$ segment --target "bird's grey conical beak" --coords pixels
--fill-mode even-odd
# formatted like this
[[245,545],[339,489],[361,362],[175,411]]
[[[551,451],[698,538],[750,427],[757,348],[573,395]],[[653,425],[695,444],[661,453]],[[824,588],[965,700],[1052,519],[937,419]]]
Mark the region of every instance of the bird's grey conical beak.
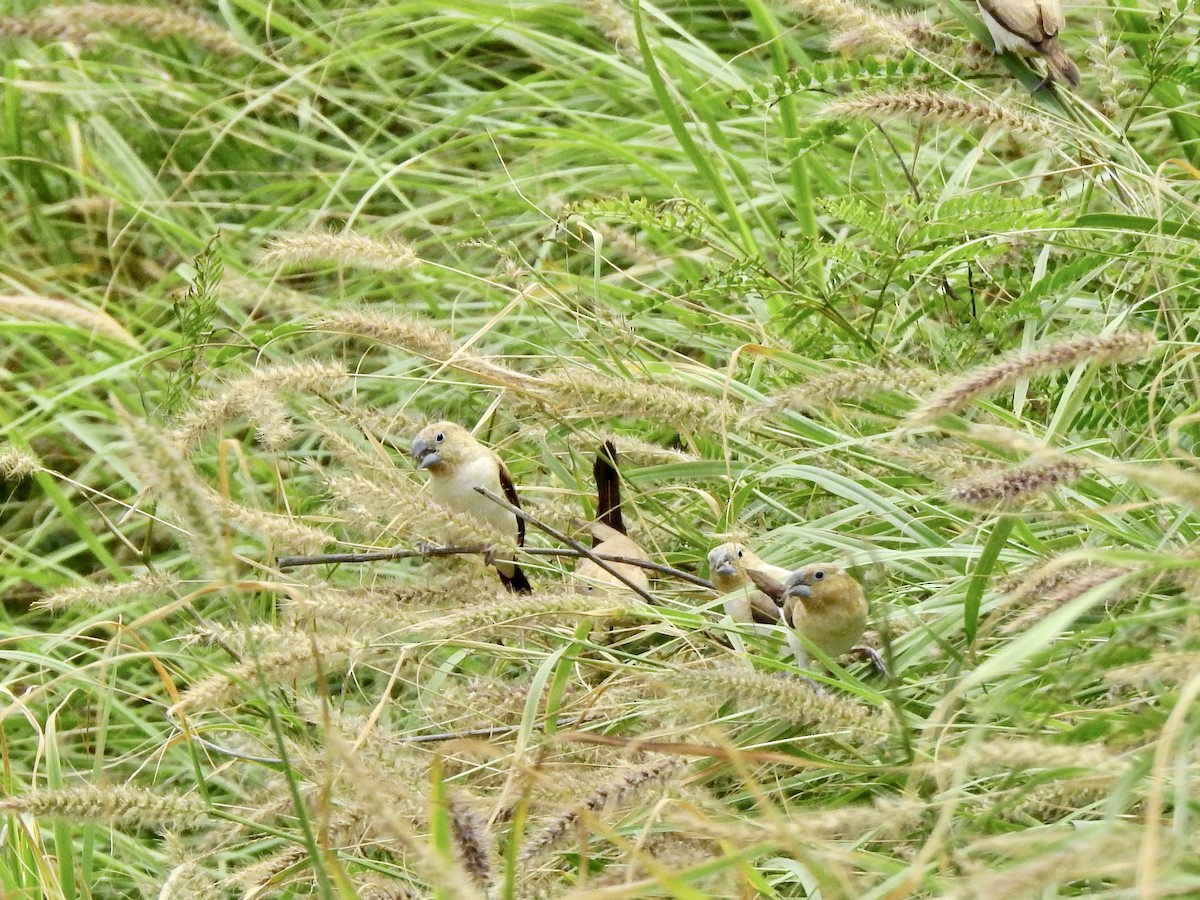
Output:
[[730,576],[736,573],[735,567],[727,560],[717,565],[715,569],[715,573],[724,576]]
[[411,448],[413,458],[417,461],[421,470],[437,464],[441,462],[442,460],[439,454],[432,450],[429,444],[422,437],[418,437],[413,440]]
[[794,581],[790,578],[784,583],[784,596],[791,596],[810,597],[812,593],[811,588],[808,584],[800,581]]

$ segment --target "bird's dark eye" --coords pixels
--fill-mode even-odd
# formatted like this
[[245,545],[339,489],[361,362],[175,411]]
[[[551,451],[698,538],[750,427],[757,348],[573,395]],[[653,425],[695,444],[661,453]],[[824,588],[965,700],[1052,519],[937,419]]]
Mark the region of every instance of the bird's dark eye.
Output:
[[822,570],[817,570],[812,574],[813,580],[822,580],[825,576],[825,572]]
[[742,558],[744,554],[744,553],[740,548],[737,552],[737,556],[738,558]]
[[440,432],[436,434],[435,439],[436,442],[443,442],[445,437],[444,433]]

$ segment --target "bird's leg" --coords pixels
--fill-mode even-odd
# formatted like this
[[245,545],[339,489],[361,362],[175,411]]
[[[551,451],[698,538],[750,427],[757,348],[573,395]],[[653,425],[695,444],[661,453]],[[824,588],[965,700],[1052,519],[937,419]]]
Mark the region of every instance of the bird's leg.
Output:
[[1036,94],[1040,91],[1048,88],[1053,84],[1054,80],[1052,73],[1048,72],[1047,73],[1032,90],[1030,94]]
[[854,646],[849,652],[856,657],[862,659],[866,659],[870,661],[876,672],[886,677],[890,677],[890,673],[886,665],[880,655],[872,648],[864,646]]

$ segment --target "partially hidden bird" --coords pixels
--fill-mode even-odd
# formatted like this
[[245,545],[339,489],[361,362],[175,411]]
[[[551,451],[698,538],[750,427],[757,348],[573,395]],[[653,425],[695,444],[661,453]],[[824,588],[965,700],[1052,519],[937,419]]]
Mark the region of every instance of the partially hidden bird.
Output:
[[1042,85],[1053,80],[1060,80],[1077,89],[1081,82],[1080,71],[1060,44],[1059,35],[1066,22],[1060,0],[977,0],[981,16],[993,39],[997,53],[1010,50],[1024,56],[1041,56],[1046,62],[1048,73]]
[[[509,536],[516,546],[522,546],[525,538],[525,524],[523,519],[476,491],[479,486],[519,507],[519,499],[509,473],[498,455],[478,441],[470,432],[453,422],[439,421],[424,427],[413,440],[411,450],[419,469],[429,471],[431,495],[435,502],[451,510],[474,518],[503,536]],[[530,593],[532,588],[522,569],[511,559],[493,554],[491,560],[504,586],[515,593]]]
[[[593,474],[597,491],[597,517],[585,527],[593,539],[592,551],[597,555],[610,556],[649,561],[649,557],[636,542],[629,537],[623,517],[616,449],[612,441],[604,441],[593,464]],[[575,571],[577,578],[576,591],[581,593],[604,592],[631,593],[630,586],[591,559],[583,557],[578,560]],[[649,577],[644,568],[628,563],[606,562],[608,566],[643,591],[649,589]]]
[[751,626],[749,630],[762,634],[767,630],[755,628],[754,625],[774,625],[781,621],[781,606],[784,600],[783,581],[790,575],[790,570],[767,563],[761,559],[743,544],[730,542],[715,547],[708,554],[710,576],[715,588],[724,598],[724,610],[734,623]]
[[[797,665],[805,668],[809,661],[807,642],[831,658],[835,658],[855,648],[867,625],[868,605],[862,586],[842,568],[834,564],[823,563],[807,565],[791,573],[783,583],[784,600],[782,614],[789,647]],[[872,651],[867,651],[877,665],[883,665]]]

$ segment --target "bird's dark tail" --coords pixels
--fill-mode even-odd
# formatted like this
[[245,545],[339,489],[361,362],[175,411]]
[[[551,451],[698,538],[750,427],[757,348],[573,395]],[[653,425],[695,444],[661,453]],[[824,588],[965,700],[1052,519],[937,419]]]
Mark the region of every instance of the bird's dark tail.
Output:
[[512,567],[512,575],[506,575],[497,569],[498,574],[503,584],[509,591],[519,594],[527,594],[532,593],[532,587],[526,576],[521,568],[514,564]]
[[623,534],[627,534],[622,514],[620,492],[620,480],[617,468],[617,456],[615,446],[611,440],[606,440],[601,447],[593,466],[593,473],[597,491],[598,507],[596,521]]
[[1044,58],[1048,68],[1055,80],[1067,84],[1073,89],[1077,89],[1081,82],[1081,75],[1080,71],[1061,46],[1057,36],[1051,36],[1035,47]]

